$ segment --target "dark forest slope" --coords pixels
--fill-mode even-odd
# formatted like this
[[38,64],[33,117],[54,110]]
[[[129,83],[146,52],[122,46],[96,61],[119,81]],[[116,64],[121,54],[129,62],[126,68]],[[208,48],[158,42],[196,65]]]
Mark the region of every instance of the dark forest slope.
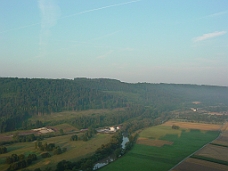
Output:
[[186,106],[193,101],[199,101],[205,105],[228,105],[228,87],[209,86],[187,85],[163,84],[157,84],[141,83],[133,84],[121,82],[113,79],[98,79],[76,78],[74,80],[62,79],[36,79],[0,78],[0,132],[3,132],[13,130],[21,125],[22,121],[27,119],[30,115],[45,114],[70,110],[80,110],[106,108],[126,107],[132,104],[139,104],[142,106],[148,106],[159,111],[168,111]]
[[77,78],[73,80],[79,84],[80,84],[84,87],[87,87],[93,89],[109,92],[116,92],[131,93],[137,95],[138,99],[137,103],[150,104],[150,105],[157,104],[155,105],[162,104],[166,104],[171,103],[173,106],[175,102],[180,103],[185,103],[195,101],[200,101],[205,104],[210,105],[223,104],[228,105],[228,87],[213,86],[201,85],[196,85],[174,84],[166,84],[160,83],[162,84],[141,83],[133,84],[121,82],[119,80],[107,79],[95,79]]
[[19,126],[21,122],[31,115],[58,112],[66,110],[80,110],[104,108],[109,108],[124,107],[125,105],[122,99],[116,98],[115,99],[113,95],[105,93],[104,92],[82,86],[71,80],[67,80],[63,79],[59,80],[49,79],[28,79],[6,78],[0,78],[0,115],[1,119],[0,126],[2,132],[5,131],[12,130]]

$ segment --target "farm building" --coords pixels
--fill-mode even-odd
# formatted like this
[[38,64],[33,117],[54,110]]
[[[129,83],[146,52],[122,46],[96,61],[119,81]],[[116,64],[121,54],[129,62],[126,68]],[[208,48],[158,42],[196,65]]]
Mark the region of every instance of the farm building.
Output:
[[42,128],[32,129],[32,130],[40,133],[43,134],[54,132],[54,130],[49,128],[43,127]]

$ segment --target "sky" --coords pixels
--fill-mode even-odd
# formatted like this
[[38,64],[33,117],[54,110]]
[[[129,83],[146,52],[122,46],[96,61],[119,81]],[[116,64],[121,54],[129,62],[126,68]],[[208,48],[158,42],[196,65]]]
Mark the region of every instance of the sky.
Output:
[[0,77],[39,78],[64,78],[71,79],[79,77],[96,78],[111,78],[130,83],[144,82],[153,83],[166,83],[228,86],[228,0],[222,0],[110,0],[7,0],[0,0]]

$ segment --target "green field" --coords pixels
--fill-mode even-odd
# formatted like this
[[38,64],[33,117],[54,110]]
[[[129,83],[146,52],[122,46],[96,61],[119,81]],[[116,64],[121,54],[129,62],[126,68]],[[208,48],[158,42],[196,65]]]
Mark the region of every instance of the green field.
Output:
[[37,154],[38,158],[38,160],[28,167],[26,168],[33,170],[36,168],[43,168],[50,167],[55,168],[56,165],[59,161],[64,160],[74,161],[78,159],[86,156],[96,151],[97,148],[101,147],[102,144],[108,144],[111,139],[112,134],[98,134],[93,138],[88,141],[70,141],[70,138],[72,135],[59,136],[46,139],[41,142],[45,143],[44,142],[50,143],[54,143],[62,148],[64,147],[68,148],[66,152],[59,155],[53,155],[53,156],[49,158],[43,159],[39,156],[41,152],[37,149],[35,149],[35,142],[28,142],[18,143],[6,146],[8,150],[8,153],[0,155],[0,170],[3,171],[5,170],[10,166],[4,163],[6,157],[11,155],[12,154],[23,154],[27,156],[28,154],[33,153]]
[[165,145],[161,147],[151,146],[139,144],[135,144],[132,150],[125,155],[114,162],[108,165],[101,169],[101,171],[117,171],[121,170],[126,171],[124,170],[139,171],[137,170],[143,171],[154,170],[159,171],[159,170],[163,171],[171,169],[175,165],[183,159],[191,154],[200,148],[205,144],[213,140],[218,136],[219,132],[211,131],[203,132],[199,130],[174,130],[170,127],[164,126],[154,126],[156,127],[151,127],[142,131],[139,136],[140,138],[144,138],[164,140],[169,141],[174,143],[171,145]]

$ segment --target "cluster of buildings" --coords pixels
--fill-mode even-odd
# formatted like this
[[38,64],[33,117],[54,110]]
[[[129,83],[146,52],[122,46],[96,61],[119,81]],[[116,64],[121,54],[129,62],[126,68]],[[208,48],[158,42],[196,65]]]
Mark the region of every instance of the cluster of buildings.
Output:
[[32,129],[32,131],[39,132],[37,133],[44,134],[54,132],[56,132],[54,130],[50,128],[42,127],[43,128]]
[[120,126],[115,126],[117,127],[112,126],[114,127],[111,127],[103,129],[97,129],[97,132],[100,133],[113,133],[120,129]]
[[192,111],[197,112],[199,110],[196,108],[191,108]]
[[[121,126],[111,126],[113,127],[99,129],[95,130],[99,133],[114,133],[121,128],[119,127]],[[32,131],[37,132],[39,134],[43,134],[55,132],[56,131],[50,128],[44,127],[41,128],[33,129],[32,130]],[[87,129],[81,129],[81,130],[77,132],[83,132],[89,130]]]

